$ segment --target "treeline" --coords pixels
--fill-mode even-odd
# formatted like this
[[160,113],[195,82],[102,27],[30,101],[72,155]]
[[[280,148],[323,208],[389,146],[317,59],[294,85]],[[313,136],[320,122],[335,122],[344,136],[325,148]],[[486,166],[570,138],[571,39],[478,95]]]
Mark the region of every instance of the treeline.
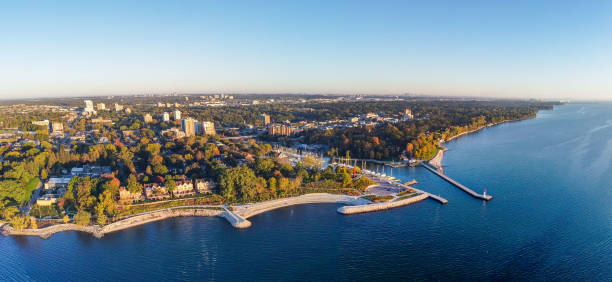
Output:
[[[279,198],[299,195],[311,192],[318,192],[358,194],[364,191],[367,186],[374,184],[373,181],[364,176],[355,181],[351,175],[354,171],[343,168],[332,169],[330,166],[321,172],[313,162],[307,158],[293,166],[287,163],[283,163],[271,158],[260,158],[251,164],[234,167],[215,167],[221,195],[229,202],[247,202],[262,201]],[[359,168],[353,173],[360,173]]]
[[409,156],[420,159],[428,159],[434,156],[439,147],[438,141],[491,123],[496,123],[501,121],[522,119],[534,116],[541,109],[550,109],[555,104],[549,103],[514,101],[480,102],[476,101],[431,101],[418,103],[408,102],[404,103],[383,102],[367,104],[361,103],[350,103],[338,108],[336,115],[350,115],[360,111],[365,112],[374,112],[393,113],[409,106],[416,115],[416,119],[410,121],[393,124],[388,123],[378,126],[357,127],[324,131],[313,130],[302,133],[305,143],[328,145],[341,155],[348,150],[353,157],[386,160],[399,158],[405,150]]

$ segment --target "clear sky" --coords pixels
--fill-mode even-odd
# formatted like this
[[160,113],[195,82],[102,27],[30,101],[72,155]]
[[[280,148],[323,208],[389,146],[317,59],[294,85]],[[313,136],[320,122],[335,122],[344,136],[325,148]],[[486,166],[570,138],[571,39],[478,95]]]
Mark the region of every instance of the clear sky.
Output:
[[184,93],[328,93],[395,94],[408,93],[505,97],[612,99],[612,1],[262,1],[3,1],[0,7],[0,98],[45,96],[130,94],[179,92]]

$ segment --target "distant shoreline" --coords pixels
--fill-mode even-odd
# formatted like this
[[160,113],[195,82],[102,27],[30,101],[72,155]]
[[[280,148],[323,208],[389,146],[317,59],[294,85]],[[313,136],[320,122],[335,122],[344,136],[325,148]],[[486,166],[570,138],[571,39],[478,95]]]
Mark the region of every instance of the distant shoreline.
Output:
[[490,123],[477,128],[473,130],[468,131],[458,134],[447,139],[441,141],[441,148],[436,154],[436,155],[427,161],[427,162],[436,167],[441,168],[442,164],[443,156],[444,152],[448,150],[448,148],[442,146],[442,145],[447,143],[462,136],[477,132],[489,127],[500,125],[506,123],[522,121],[529,119],[535,118],[535,116],[525,118],[510,120],[507,119],[496,123]]

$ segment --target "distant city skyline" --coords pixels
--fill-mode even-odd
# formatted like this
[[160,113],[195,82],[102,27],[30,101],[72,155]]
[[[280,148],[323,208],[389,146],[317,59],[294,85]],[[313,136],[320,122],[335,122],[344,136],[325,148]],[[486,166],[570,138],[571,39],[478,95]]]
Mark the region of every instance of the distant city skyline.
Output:
[[6,2],[0,10],[0,30],[4,36],[0,48],[0,98],[7,99],[36,97],[85,96],[178,93],[284,94],[413,94],[505,98],[612,99],[612,1],[516,1],[508,2],[464,1],[302,1],[237,1],[233,2],[195,1],[91,2],[67,1],[59,2]]

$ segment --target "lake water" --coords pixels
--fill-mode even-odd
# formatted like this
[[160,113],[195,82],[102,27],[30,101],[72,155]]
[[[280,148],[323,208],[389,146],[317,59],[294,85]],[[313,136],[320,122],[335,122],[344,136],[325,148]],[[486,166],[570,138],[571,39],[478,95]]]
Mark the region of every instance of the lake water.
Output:
[[168,280],[407,280],[585,280],[612,281],[612,104],[570,104],[539,113],[537,118],[495,126],[450,142],[443,163],[447,174],[478,192],[485,188],[494,198],[490,203],[475,199],[422,168],[397,168],[391,173],[404,180],[418,179],[418,188],[443,196],[450,201],[446,206],[430,200],[387,211],[349,216],[338,214],[334,204],[306,205],[284,208],[250,218],[254,226],[244,230],[233,229],[223,218],[175,218],[109,234],[99,240],[87,234],[72,232],[56,234],[47,240],[31,237],[0,237],[0,280],[124,280],[135,281]]

